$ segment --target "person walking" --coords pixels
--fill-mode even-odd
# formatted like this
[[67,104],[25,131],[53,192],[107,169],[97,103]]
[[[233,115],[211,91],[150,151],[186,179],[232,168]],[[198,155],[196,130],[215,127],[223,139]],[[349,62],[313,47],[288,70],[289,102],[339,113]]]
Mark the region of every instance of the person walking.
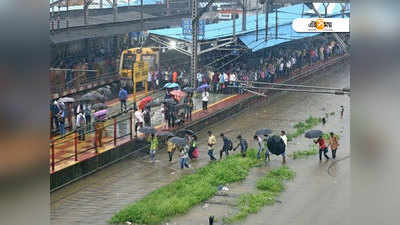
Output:
[[79,134],[79,140],[84,141],[85,139],[85,129],[86,119],[82,111],[76,116],[76,127]]
[[220,151],[220,158],[219,158],[221,161],[223,153],[225,152],[226,157],[229,156],[229,151],[232,150],[233,146],[232,145],[232,141],[227,138],[222,132],[220,135],[220,136],[223,140],[223,147]]
[[176,147],[174,143],[173,145],[173,143],[168,141],[167,144],[167,149],[169,157],[169,162],[171,162],[173,157],[173,155],[175,151]]
[[184,118],[184,119],[191,120],[192,118],[193,102],[192,96],[190,93],[185,97],[184,102],[184,112],[185,110],[184,115],[185,113]]
[[246,154],[248,146],[247,140],[245,139],[240,135],[238,135],[237,138],[239,141],[238,145],[234,148],[234,151],[236,151],[236,150],[240,145],[241,149],[241,153],[242,157],[246,157]]
[[85,106],[84,104],[84,114],[86,121],[86,126],[87,132],[89,132],[91,128],[91,106],[90,104],[86,104]]
[[202,93],[202,104],[203,110],[207,112],[208,106],[209,97],[209,93],[207,89],[207,87]]
[[256,142],[257,142],[258,146],[257,159],[260,159],[261,158],[261,154],[263,150],[264,141],[263,140],[260,136],[256,136],[256,135],[253,137]]
[[216,159],[214,156],[214,147],[216,143],[216,139],[214,135],[213,136],[212,131],[208,131],[208,154],[210,158],[210,160],[215,161]]
[[156,136],[153,134],[151,134],[150,148],[150,152],[152,160],[152,162],[155,162],[155,156],[156,152],[158,149],[158,144],[159,144],[157,136]]
[[57,118],[59,126],[59,132],[62,137],[65,133],[65,110],[60,107],[60,109],[57,115]]
[[150,110],[149,108],[145,108],[143,111],[143,115],[144,125],[148,127],[151,127],[151,115]]
[[187,145],[184,146],[186,147],[181,148],[180,155],[180,161],[181,169],[184,169],[184,167],[189,168],[190,168],[190,165],[187,163],[188,153],[189,146]]
[[325,141],[321,135],[317,140],[314,141],[314,143],[319,144],[319,158],[321,162],[322,158],[322,152],[327,160],[329,160],[330,159],[327,154],[328,150],[327,145],[326,147]]
[[268,139],[268,136],[264,136],[266,137],[263,139],[263,142],[265,150],[265,160],[271,161],[270,160],[270,155],[267,143]]
[[120,91],[119,92],[118,97],[120,101],[121,112],[125,111],[127,110],[126,99],[127,101],[127,96],[128,96],[127,92],[124,88],[120,87]]
[[281,155],[282,155],[282,164],[285,164],[286,162],[286,157],[287,143],[287,139],[286,132],[282,130],[280,135],[282,140],[283,140],[285,146],[285,150],[284,151]]
[[338,139],[336,135],[332,132],[330,132],[330,136],[329,140],[328,147],[330,146],[332,155],[332,158],[335,159],[336,157],[336,152],[339,145],[338,143]]

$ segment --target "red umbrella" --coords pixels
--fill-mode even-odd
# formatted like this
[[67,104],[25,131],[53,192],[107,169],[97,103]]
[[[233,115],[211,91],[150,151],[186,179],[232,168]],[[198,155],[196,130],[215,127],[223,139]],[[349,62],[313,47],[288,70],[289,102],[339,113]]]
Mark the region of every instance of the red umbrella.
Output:
[[153,100],[152,97],[148,96],[144,98],[139,102],[139,109],[144,109],[147,104]]
[[181,98],[185,96],[186,94],[185,92],[178,90],[174,90],[170,92],[171,96],[172,94],[174,98],[179,102]]

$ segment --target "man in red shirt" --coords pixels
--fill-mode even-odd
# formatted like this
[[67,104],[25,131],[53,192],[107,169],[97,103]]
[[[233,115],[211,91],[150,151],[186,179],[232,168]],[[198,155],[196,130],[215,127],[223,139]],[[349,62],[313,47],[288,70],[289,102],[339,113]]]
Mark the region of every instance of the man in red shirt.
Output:
[[318,143],[319,145],[319,158],[321,162],[322,158],[322,154],[323,152],[325,157],[328,161],[330,159],[327,154],[328,150],[327,146],[326,145],[325,141],[321,135],[317,140],[314,141],[314,143]]

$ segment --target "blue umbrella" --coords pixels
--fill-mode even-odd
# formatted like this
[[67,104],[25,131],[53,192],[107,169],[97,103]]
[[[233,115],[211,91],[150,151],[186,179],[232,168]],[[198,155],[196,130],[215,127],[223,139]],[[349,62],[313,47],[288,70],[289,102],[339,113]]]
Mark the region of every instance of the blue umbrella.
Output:
[[166,83],[163,88],[171,88],[169,86],[173,83]]
[[198,93],[199,92],[200,92],[204,90],[205,89],[210,87],[210,85],[206,84],[204,84],[200,86],[197,88]]

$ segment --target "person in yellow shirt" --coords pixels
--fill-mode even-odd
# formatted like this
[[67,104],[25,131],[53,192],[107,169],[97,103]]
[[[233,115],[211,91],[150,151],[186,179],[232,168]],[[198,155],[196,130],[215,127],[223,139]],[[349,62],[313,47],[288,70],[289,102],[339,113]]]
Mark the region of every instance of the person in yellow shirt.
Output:
[[208,131],[208,137],[209,135],[208,142],[208,155],[210,156],[210,160],[214,161],[217,159],[214,156],[214,147],[216,143],[216,139],[214,135],[213,135],[211,131]]
[[150,147],[150,151],[151,157],[153,162],[155,162],[155,155],[156,151],[158,148],[158,138],[153,134],[151,134]]
[[176,147],[175,144],[172,143],[168,141],[167,144],[167,149],[169,157],[169,161],[171,162],[172,160],[173,154],[175,150]]

